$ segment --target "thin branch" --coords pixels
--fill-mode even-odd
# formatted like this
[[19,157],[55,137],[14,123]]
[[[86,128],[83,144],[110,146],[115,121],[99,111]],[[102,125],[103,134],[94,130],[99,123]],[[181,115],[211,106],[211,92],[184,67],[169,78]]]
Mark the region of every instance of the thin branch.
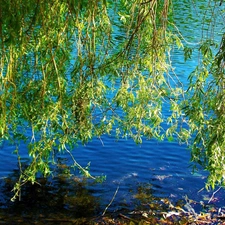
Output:
[[179,29],[175,24],[168,21],[168,23],[169,23],[174,26],[178,33],[185,42],[190,45],[198,45],[202,43],[200,42],[195,43],[187,41],[184,37],[179,30]]
[[104,216],[106,212],[114,200],[117,194],[119,189],[119,184],[110,202],[106,207],[103,213],[102,212],[102,216]]
[[215,195],[221,188],[220,186],[215,192],[214,191],[211,197],[208,202],[209,203],[213,200]]
[[91,175],[88,171],[88,170],[85,169],[78,163],[77,162],[70,151],[65,147],[65,150],[68,152],[72,159],[74,163],[74,164],[78,169],[84,173],[86,177],[91,178],[95,180],[96,178]]

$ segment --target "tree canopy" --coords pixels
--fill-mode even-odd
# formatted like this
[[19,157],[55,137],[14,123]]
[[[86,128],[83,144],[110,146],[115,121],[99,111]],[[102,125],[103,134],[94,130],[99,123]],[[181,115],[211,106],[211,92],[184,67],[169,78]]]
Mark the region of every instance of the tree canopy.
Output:
[[[115,1],[107,0],[51,0],[47,1],[37,0],[20,0],[14,1],[0,0],[0,136],[1,141],[8,140],[16,146],[15,152],[18,156],[21,173],[20,178],[14,189],[16,197],[19,193],[21,186],[28,182],[35,182],[38,173],[48,176],[51,172],[50,166],[54,161],[55,152],[66,152],[72,156],[71,151],[80,143],[86,143],[94,137],[100,137],[105,133],[117,137],[132,137],[136,143],[142,142],[142,137],[175,140],[187,143],[192,151],[192,160],[209,171],[208,185],[224,185],[225,167],[225,145],[224,82],[225,37],[222,38],[220,45],[214,40],[213,36],[209,38],[202,37],[200,44],[192,48],[188,46],[182,33],[177,29],[173,1],[165,0],[119,0]],[[184,50],[184,55],[188,60],[195,49],[199,52],[199,64],[189,77],[189,86],[186,90],[174,71],[171,53],[174,48],[180,48]],[[217,17],[214,12],[223,9],[218,2],[209,1],[208,6],[210,22],[206,17],[202,24],[210,29]],[[26,142],[30,160],[29,166],[23,169],[20,162],[20,142]],[[73,157],[75,167],[79,168],[86,176],[91,177],[88,171],[80,166]],[[162,112],[165,107],[170,109],[169,116],[165,116]]]

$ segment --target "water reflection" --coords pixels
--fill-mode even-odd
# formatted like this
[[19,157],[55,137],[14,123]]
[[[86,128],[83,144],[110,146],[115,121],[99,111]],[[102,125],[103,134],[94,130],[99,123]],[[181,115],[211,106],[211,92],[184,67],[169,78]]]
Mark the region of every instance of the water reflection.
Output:
[[[152,224],[161,224],[160,221],[165,217],[170,217],[171,212],[176,211],[176,217],[166,218],[168,219],[177,222],[181,219],[187,222],[185,213],[190,213],[189,217],[204,210],[208,211],[212,209],[217,212],[218,208],[216,209],[214,205],[219,201],[223,202],[224,193],[221,191],[212,202],[208,204],[210,196],[205,192],[201,192],[201,197],[202,201],[197,201],[186,198],[181,198],[175,197],[176,193],[168,198],[164,196],[159,196],[159,191],[161,187],[156,188],[154,184],[150,183],[137,183],[129,182],[130,178],[133,182],[137,174],[132,174],[119,181],[115,181],[117,188],[111,196],[107,190],[107,182],[101,184],[90,181],[70,173],[70,169],[66,164],[62,164],[63,160],[58,163],[54,173],[54,177],[46,179],[42,178],[38,179],[36,184],[32,185],[30,184],[23,186],[21,194],[21,202],[17,199],[14,203],[10,201],[13,194],[11,191],[19,175],[19,171],[15,170],[9,177],[0,180],[0,186],[1,190],[0,199],[0,221],[6,224],[86,224],[119,224],[117,223],[109,223],[110,218],[118,218],[121,220],[139,221],[144,219]],[[156,176],[152,181],[157,180],[164,181],[171,177],[160,176]]]
[[3,220],[7,221],[13,218],[13,220],[24,220],[22,221],[31,220],[48,220],[63,221],[69,221],[72,219],[81,218],[85,217],[87,219],[99,213],[99,198],[93,195],[89,189],[85,179],[81,179],[73,175],[68,175],[68,167],[59,163],[55,172],[55,177],[50,179],[39,178],[35,184],[27,184],[23,187],[21,192],[20,201],[18,199],[14,202],[9,201],[13,195],[11,191],[15,182],[18,179],[19,171],[15,170],[11,176],[1,180],[1,189],[0,210]]

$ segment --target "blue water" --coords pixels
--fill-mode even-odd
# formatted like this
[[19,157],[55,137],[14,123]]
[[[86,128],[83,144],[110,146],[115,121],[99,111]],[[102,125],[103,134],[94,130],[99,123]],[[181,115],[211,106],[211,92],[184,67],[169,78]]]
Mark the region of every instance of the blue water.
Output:
[[[115,206],[123,201],[132,202],[132,195],[129,194],[129,189],[134,189],[140,185],[151,185],[151,189],[156,197],[167,197],[175,201],[179,199],[184,199],[185,196],[196,201],[202,201],[204,195],[207,202],[212,194],[212,192],[200,191],[204,187],[207,176],[207,172],[203,171],[193,172],[190,162],[190,152],[185,145],[180,145],[173,142],[159,142],[151,140],[145,140],[141,146],[137,145],[131,140],[123,140],[115,141],[114,138],[107,136],[103,138],[104,145],[97,139],[85,147],[82,147],[74,150],[74,155],[78,161],[84,166],[91,160],[90,172],[94,175],[98,175],[103,174],[107,176],[106,182],[99,186],[102,192],[98,194],[105,200],[105,204],[110,202],[111,199],[118,186],[120,188],[114,202]],[[224,196],[224,192],[220,191],[219,198],[217,204],[223,204]]]
[[[129,190],[140,185],[150,185],[155,195],[161,197],[168,197],[175,200],[182,199],[186,196],[197,201],[203,200],[208,201],[213,192],[200,191],[205,185],[207,176],[207,172],[202,170],[193,173],[190,161],[190,151],[186,145],[181,145],[176,142],[149,140],[144,139],[142,145],[137,145],[131,140],[122,139],[118,140],[111,136],[102,136],[101,140],[96,138],[85,146],[80,146],[72,151],[78,163],[85,167],[91,161],[90,171],[93,176],[106,175],[106,181],[96,187],[96,195],[101,196],[104,200],[104,204],[109,203],[118,186],[120,187],[114,201],[113,207],[124,201],[131,202],[133,197]],[[14,169],[18,169],[17,160],[17,156],[12,154],[16,147],[10,145],[5,142],[0,149],[0,178],[7,177]],[[172,53],[172,59],[176,68],[176,72],[181,80],[183,85],[187,85],[187,77],[197,64],[197,58],[193,58],[185,63],[182,52],[175,49]],[[197,20],[195,29],[187,27],[185,38],[189,41],[196,43],[201,35],[201,31],[198,27],[198,22]],[[217,196],[216,204],[222,205],[224,200],[225,195],[223,189],[215,195]],[[27,158],[26,146],[22,146],[21,157]],[[181,23],[177,25],[179,29],[185,29],[185,24]],[[184,17],[189,14],[189,10],[183,10]],[[71,158],[68,155],[62,156],[61,157]],[[176,5],[177,9],[181,6]]]

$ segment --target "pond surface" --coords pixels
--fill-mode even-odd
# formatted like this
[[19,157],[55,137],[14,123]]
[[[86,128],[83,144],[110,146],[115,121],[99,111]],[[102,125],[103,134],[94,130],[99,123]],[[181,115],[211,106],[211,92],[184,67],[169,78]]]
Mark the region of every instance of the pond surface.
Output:
[[[60,214],[67,209],[74,215],[75,211],[71,210],[71,204],[65,202],[65,197],[74,194],[73,207],[80,204],[80,210],[76,217],[83,217],[82,210],[88,214],[87,208],[82,208],[79,201],[83,201],[83,205],[88,204],[91,208],[94,203],[96,211],[89,212],[92,214],[101,214],[114,196],[114,198],[107,211],[115,212],[124,209],[133,210],[136,200],[135,196],[141,188],[146,187],[155,197],[162,198],[168,198],[172,201],[176,202],[186,197],[197,202],[203,201],[206,205],[209,201],[219,207],[224,206],[225,193],[222,189],[215,193],[214,198],[211,199],[213,192],[207,192],[204,188],[208,172],[200,170],[193,173],[190,161],[190,151],[186,145],[181,145],[176,142],[149,140],[144,139],[142,145],[137,145],[131,140],[115,140],[115,138],[110,136],[104,136],[100,139],[95,139],[85,146],[80,146],[73,150],[73,154],[77,161],[84,167],[90,162],[90,171],[93,176],[106,175],[106,180],[101,184],[92,185],[87,182],[80,189],[74,178],[74,184],[70,183],[63,183],[54,180],[47,191],[42,189],[36,190],[29,195],[29,199],[22,200],[21,208],[25,209],[26,202],[30,202],[31,199],[37,197],[39,193],[54,193],[58,194],[57,200],[58,208],[52,203],[52,210],[58,210]],[[174,9],[177,13],[177,18],[184,18],[176,25],[183,33],[187,41],[197,44],[203,32],[199,28],[200,21],[195,17],[196,11],[201,12],[204,1],[199,1],[198,6],[189,6],[189,1],[181,3],[179,1],[174,3]],[[12,176],[11,173],[18,168],[16,155],[11,154],[16,148],[5,143],[0,147],[0,179]],[[184,86],[187,84],[187,77],[196,65],[197,55],[193,58],[185,63],[182,52],[174,49],[172,57],[176,71]],[[43,205],[44,200],[51,201],[46,197],[42,198],[42,203],[36,201],[32,203],[32,207],[36,206],[38,208],[32,208],[34,215],[44,215],[45,209]],[[2,191],[0,205],[2,209],[7,208],[10,201],[10,195],[4,195]],[[70,165],[70,158],[61,154],[60,158],[62,165],[66,164]],[[188,27],[185,23],[185,17],[193,20],[192,27]],[[27,158],[25,145],[21,153],[22,157]],[[1,183],[2,190],[9,190],[6,185]],[[16,210],[13,205],[19,202],[10,204],[11,209]],[[79,200],[79,196],[84,196],[83,200]],[[60,193],[63,200],[59,201]],[[24,212],[27,216],[28,212],[18,211],[19,213]],[[11,215],[13,210],[7,212]],[[54,183],[57,188],[53,189]],[[75,172],[76,177],[80,175]],[[8,186],[11,187],[10,181]]]

